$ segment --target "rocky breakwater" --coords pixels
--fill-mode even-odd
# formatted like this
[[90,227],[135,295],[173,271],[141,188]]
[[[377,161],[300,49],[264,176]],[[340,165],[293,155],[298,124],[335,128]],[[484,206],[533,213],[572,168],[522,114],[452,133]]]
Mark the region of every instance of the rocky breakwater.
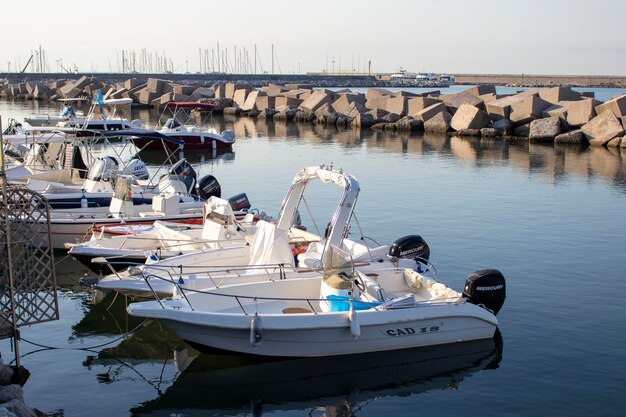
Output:
[[215,97],[214,89],[204,87],[200,85],[180,84],[156,78],[148,78],[146,83],[134,78],[120,82],[111,82],[95,77],[84,76],[76,80],[30,81],[15,83],[0,79],[0,97],[12,99],[39,100],[48,100],[53,101],[61,99],[72,99],[84,97],[93,98],[97,90],[101,91],[104,99],[111,99],[128,98],[132,99],[134,104],[146,107],[161,107],[171,101],[186,101],[195,102],[205,98]]
[[375,130],[396,131],[417,131],[436,132],[452,135],[530,141],[528,142],[584,144],[612,146],[626,146],[626,140],[622,141],[626,124],[626,95],[618,96],[604,103],[594,99],[592,94],[575,92],[568,87],[557,87],[522,91],[511,95],[498,95],[494,86],[478,86],[456,94],[442,94],[438,91],[419,94],[404,91],[394,92],[378,88],[369,88],[366,94],[353,92],[349,89],[334,91],[296,84],[270,85],[255,89],[230,83],[223,86],[213,86],[216,98],[207,98],[202,101],[229,103],[232,99],[232,105],[224,108],[225,113],[281,122],[290,121],[314,123],[329,126],[361,128],[370,127]]
[[48,415],[38,410],[30,408],[25,404],[24,399],[23,386],[29,378],[30,374],[25,368],[5,365],[0,357],[0,416],[15,417],[40,417]]
[[455,94],[443,94],[439,91],[416,93],[404,91],[394,92],[381,88],[369,88],[365,94],[345,89],[337,91],[315,88],[309,84],[270,84],[257,88],[245,83],[221,82],[207,86],[176,83],[158,78],[148,78],[144,83],[132,78],[123,82],[111,83],[92,77],[84,76],[77,80],[59,80],[46,83],[10,83],[6,80],[0,80],[0,95],[7,97],[46,100],[94,95],[97,90],[102,90],[104,99],[131,98],[137,105],[160,108],[173,101],[208,102],[215,104],[215,111],[279,122],[295,121],[347,128],[369,128],[388,131],[415,131],[438,132],[452,135],[525,140],[532,142],[603,145],[609,147],[626,146],[626,140],[622,140],[626,123],[626,95],[618,96],[604,103],[594,99],[593,94],[576,92],[567,87],[557,87],[526,90],[510,95],[498,95],[493,85],[481,85]]

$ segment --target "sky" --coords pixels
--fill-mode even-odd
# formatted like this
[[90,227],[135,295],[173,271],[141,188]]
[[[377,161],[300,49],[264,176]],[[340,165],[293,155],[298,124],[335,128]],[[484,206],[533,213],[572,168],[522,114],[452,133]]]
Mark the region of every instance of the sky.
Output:
[[0,72],[24,66],[32,51],[43,47],[50,71],[76,66],[81,72],[100,72],[117,71],[121,65],[121,51],[135,51],[137,69],[141,51],[167,58],[177,72],[196,72],[201,70],[199,48],[214,57],[211,69],[217,69],[216,58],[218,41],[223,62],[227,47],[230,67],[234,67],[235,47],[241,57],[245,47],[249,57],[248,72],[253,68],[255,44],[258,52],[257,71],[271,71],[272,44],[274,47],[274,72],[290,73],[307,72],[364,72],[371,60],[371,72],[394,72],[401,67],[413,72],[604,75],[626,75],[626,2],[618,0],[535,0],[513,1],[479,0],[415,1],[325,0],[309,1],[187,0],[183,2],[152,0],[65,1],[60,3],[47,0],[24,1],[4,0],[3,15],[14,17],[5,19],[0,27]]

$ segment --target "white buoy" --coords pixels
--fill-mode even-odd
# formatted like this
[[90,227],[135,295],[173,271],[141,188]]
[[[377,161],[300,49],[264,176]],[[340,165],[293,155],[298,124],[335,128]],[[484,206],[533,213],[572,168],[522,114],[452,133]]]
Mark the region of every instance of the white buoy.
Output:
[[356,339],[354,340],[358,340],[361,334],[361,331],[359,322],[357,312],[353,307],[352,303],[351,302],[351,307],[349,311],[348,317],[350,321],[350,329],[352,336]]
[[262,341],[262,321],[256,312],[251,321],[250,328],[250,343],[255,349],[259,346]]

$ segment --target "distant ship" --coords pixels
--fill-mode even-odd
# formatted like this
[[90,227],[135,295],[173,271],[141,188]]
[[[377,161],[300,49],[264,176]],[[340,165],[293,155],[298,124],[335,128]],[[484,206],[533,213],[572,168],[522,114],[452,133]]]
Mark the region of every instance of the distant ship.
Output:
[[405,69],[401,67],[400,67],[397,72],[390,75],[390,79],[392,80],[405,79],[415,79],[417,75],[416,73],[410,72],[409,72]]

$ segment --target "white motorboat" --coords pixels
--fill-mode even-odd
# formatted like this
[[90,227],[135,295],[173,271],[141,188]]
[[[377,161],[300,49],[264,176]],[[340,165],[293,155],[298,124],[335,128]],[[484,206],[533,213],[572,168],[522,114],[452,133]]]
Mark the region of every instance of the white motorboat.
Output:
[[[298,172],[284,201],[276,224],[259,221],[254,236],[249,237],[249,245],[193,252],[154,262],[120,273],[114,273],[99,280],[97,284],[99,288],[112,290],[135,296],[169,296],[175,293],[177,286],[196,289],[214,286],[217,281],[222,286],[234,283],[253,282],[277,278],[314,276],[321,266],[321,257],[328,238],[323,238],[318,230],[317,235],[292,226],[301,223],[298,208],[307,184],[313,180],[330,181],[343,181],[329,169],[316,168]],[[339,242],[348,257],[369,273],[388,268],[392,265],[433,271],[433,267],[427,263],[429,248],[420,236],[412,235],[397,240],[391,250],[388,246],[368,246],[365,240],[359,242],[344,238],[335,238],[335,243]],[[349,218],[337,220],[349,223]],[[116,263],[112,261],[110,270]],[[422,261],[415,262],[416,257]]]
[[[185,340],[209,347],[244,353],[269,356],[328,356],[381,351],[491,338],[499,324],[495,316],[502,306],[505,296],[505,280],[498,270],[477,271],[468,277],[463,294],[413,269],[402,267],[396,259],[378,268],[373,261],[369,269],[358,265],[345,243],[359,190],[359,184],[353,176],[325,167],[312,167],[299,171],[281,209],[281,213],[295,213],[306,185],[314,178],[341,186],[344,192],[330,224],[320,257],[315,261],[321,268],[308,271],[298,278],[297,273],[284,273],[277,277],[260,271],[265,277],[238,283],[233,278],[224,285],[219,275],[212,276],[214,286],[204,289],[177,287],[177,294],[169,299],[131,304],[127,309],[130,315],[158,319]],[[418,248],[397,246],[391,250],[399,255],[417,252]],[[277,224],[284,220],[289,216],[282,216]]]
[[180,173],[167,175],[161,178],[156,190],[157,195],[152,198],[151,204],[135,204],[133,196],[142,193],[143,189],[130,178],[122,176],[117,177],[115,181],[115,190],[109,207],[90,207],[70,209],[57,209],[51,210],[49,220],[52,245],[54,249],[65,249],[65,243],[77,243],[81,242],[90,236],[90,228],[104,224],[129,224],[153,222],[157,220],[170,221],[188,219],[201,219],[204,200],[195,194],[195,177],[184,171]]
[[[74,109],[72,103],[77,103],[89,101],[87,98],[69,99],[60,99],[65,104],[57,116],[51,116],[48,114],[34,114],[24,119],[24,121],[33,127],[51,127],[94,130],[111,131],[115,131],[136,128],[141,128],[142,122],[138,119],[130,121],[126,118],[122,116],[118,116],[118,107],[125,107],[129,109],[134,100],[129,98],[111,99],[103,99],[100,97],[93,100],[86,116],[82,111]],[[106,112],[103,109],[105,105],[110,110]]]
[[[192,123],[191,111],[198,110],[209,112],[214,108],[213,104],[207,103],[185,102],[169,102],[165,107],[164,111],[160,118],[164,116],[166,111],[171,111],[170,116],[164,124],[158,131],[161,134],[183,142],[184,150],[205,150],[218,151],[229,150],[235,142],[234,132],[231,130],[225,130],[221,134],[216,131],[201,128]],[[133,138],[133,143],[140,148],[155,149],[160,147],[162,143],[143,137]],[[172,142],[163,142],[164,146],[173,147]]]
[[66,99],[59,99],[58,101],[63,104],[63,108],[60,109],[57,115],[52,115],[49,113],[34,113],[24,118],[24,122],[28,123],[31,127],[58,126],[59,123],[63,123],[69,121],[76,121],[84,123],[85,117],[83,110],[74,110],[74,104],[86,103],[90,100],[84,96],[80,98]]
[[[245,236],[253,236],[256,229],[255,214],[249,213],[238,222],[233,207],[235,201],[244,199],[246,210],[250,207],[247,197],[243,194],[227,200],[213,196],[205,204],[203,225],[186,224],[156,221],[148,228],[141,229],[140,233],[126,234],[114,236],[109,235],[99,236],[93,235],[91,239],[82,243],[68,245],[70,254],[97,274],[111,274],[111,268],[115,271],[121,271],[131,266],[148,262],[154,262],[190,253],[209,251],[213,249],[241,246],[249,246]],[[107,264],[91,262],[97,258],[106,258]]]

